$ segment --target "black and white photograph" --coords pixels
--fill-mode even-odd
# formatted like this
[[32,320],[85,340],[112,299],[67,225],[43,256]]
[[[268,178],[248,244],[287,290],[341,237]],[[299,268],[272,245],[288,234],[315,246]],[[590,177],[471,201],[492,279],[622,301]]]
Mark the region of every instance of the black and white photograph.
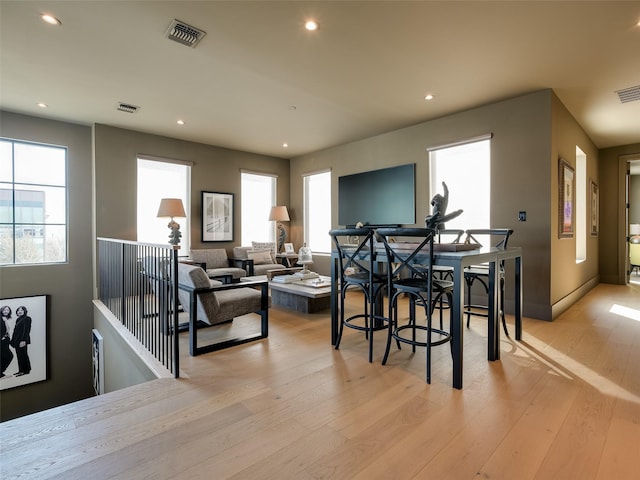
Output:
[[47,376],[46,352],[47,326],[47,295],[10,298],[0,299],[1,329],[1,350],[0,361],[1,365],[0,384],[0,390],[3,390],[45,380]]
[[202,209],[202,242],[233,241],[233,223],[234,195],[231,193],[225,193],[201,191]]
[[93,376],[93,384],[96,395],[100,395],[104,393],[104,356],[103,337],[97,329],[92,329],[92,354]]

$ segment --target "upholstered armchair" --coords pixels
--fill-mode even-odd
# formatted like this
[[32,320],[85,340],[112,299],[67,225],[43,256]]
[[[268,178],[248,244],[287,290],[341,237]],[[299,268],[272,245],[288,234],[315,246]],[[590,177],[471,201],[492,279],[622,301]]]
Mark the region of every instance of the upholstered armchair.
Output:
[[225,249],[193,249],[189,252],[194,263],[200,264],[210,278],[215,279],[223,279],[230,276],[233,283],[238,282],[240,278],[247,276],[247,262],[236,258],[228,258],[227,253]]
[[[268,312],[271,302],[268,291],[268,281],[226,284],[210,279],[203,269],[195,265],[178,263],[178,297],[184,311],[189,314],[189,338],[190,354],[194,356],[207,352],[222,349],[263,338],[268,337]],[[244,337],[215,342],[202,346],[198,346],[197,335],[197,329],[199,325],[212,326],[231,321],[234,318],[251,313],[260,315],[261,324],[259,333],[251,334]]]
[[265,275],[270,270],[277,270],[287,268],[283,265],[278,263],[275,256],[276,255],[275,248],[276,250],[275,242],[252,242],[252,247],[244,246],[234,247],[233,252],[234,257],[240,261],[246,261],[247,274],[250,276],[257,275]]
[[630,271],[631,275],[636,269],[640,275],[640,235],[631,237],[629,244],[630,266]]

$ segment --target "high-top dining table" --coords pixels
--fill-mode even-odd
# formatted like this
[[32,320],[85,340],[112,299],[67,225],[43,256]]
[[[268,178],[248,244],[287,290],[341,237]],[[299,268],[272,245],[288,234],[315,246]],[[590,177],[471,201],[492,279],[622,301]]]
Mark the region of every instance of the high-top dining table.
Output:
[[[435,264],[452,267],[454,290],[453,294],[454,300],[451,310],[451,319],[450,324],[452,340],[453,374],[453,387],[459,389],[463,388],[463,359],[464,305],[464,271],[465,267],[484,263],[489,265],[488,337],[488,361],[494,361],[500,359],[500,337],[498,300],[499,272],[497,267],[501,261],[514,259],[513,269],[515,288],[515,340],[521,340],[522,332],[522,247],[511,247],[504,249],[493,247],[486,247],[470,250],[455,251],[439,250],[437,244],[434,244],[434,256]],[[333,251],[332,255],[331,268],[331,341],[332,345],[336,344],[339,325],[339,305],[338,298],[339,286],[336,281],[339,277],[339,272],[337,252]],[[374,252],[375,260],[382,268],[387,259],[383,251]],[[418,254],[416,261],[421,262],[421,258]]]

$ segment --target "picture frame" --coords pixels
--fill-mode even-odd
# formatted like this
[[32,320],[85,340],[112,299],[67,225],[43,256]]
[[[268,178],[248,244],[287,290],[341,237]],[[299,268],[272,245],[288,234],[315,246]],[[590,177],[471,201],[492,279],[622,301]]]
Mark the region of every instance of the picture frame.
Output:
[[38,295],[34,296],[5,298],[0,299],[0,313],[2,325],[1,367],[0,390],[7,389],[47,380],[47,351],[48,339],[47,335],[48,317],[48,295]]
[[590,232],[591,236],[597,236],[599,232],[599,187],[591,178],[590,182],[591,204],[590,219],[591,217],[590,228]]
[[560,158],[558,163],[559,167],[558,186],[558,238],[573,238],[575,226],[575,170],[565,159]]
[[295,253],[293,245],[293,243],[284,243],[284,248],[285,254],[293,254]]
[[97,329],[92,329],[92,352],[93,374],[93,384],[96,395],[100,395],[105,393],[104,374],[104,349],[103,338]]
[[201,191],[201,206],[202,210],[201,219],[201,238],[202,242],[218,242],[233,241],[234,223],[234,194],[232,193]]

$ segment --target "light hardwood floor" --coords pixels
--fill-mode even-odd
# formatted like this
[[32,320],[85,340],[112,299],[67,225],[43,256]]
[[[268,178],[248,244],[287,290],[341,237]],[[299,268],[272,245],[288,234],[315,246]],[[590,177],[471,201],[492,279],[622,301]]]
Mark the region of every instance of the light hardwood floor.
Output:
[[330,479],[580,479],[638,479],[640,467],[640,285],[618,286],[600,284],[554,322],[525,319],[522,343],[502,337],[500,362],[486,362],[486,322],[475,318],[470,329],[465,329],[464,390],[451,389],[451,361],[447,346],[434,349],[432,385],[424,384],[424,351],[412,355],[407,347],[393,353],[387,366],[380,365],[384,333],[376,334],[375,363],[368,364],[366,342],[360,332],[346,331],[340,351],[330,347],[328,313],[301,315],[277,308],[271,310],[269,339],[202,356],[182,359],[183,378],[158,380],[0,424],[2,478],[51,479]]

